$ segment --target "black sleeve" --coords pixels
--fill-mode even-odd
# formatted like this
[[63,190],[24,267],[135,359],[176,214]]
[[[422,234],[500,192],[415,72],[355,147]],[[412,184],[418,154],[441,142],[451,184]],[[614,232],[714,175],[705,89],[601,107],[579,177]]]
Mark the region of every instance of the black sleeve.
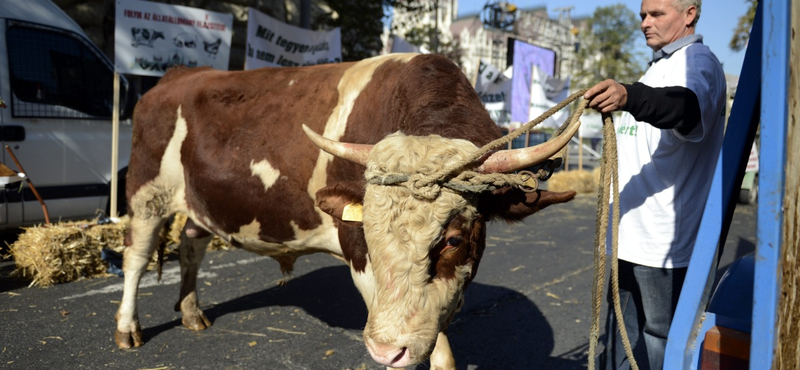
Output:
[[633,84],[623,84],[628,94],[627,102],[621,109],[632,114],[637,121],[647,122],[653,126],[662,129],[675,129],[683,135],[690,133],[701,121],[701,114],[698,99],[694,92],[688,88],[676,86],[672,87],[654,88],[638,82]]

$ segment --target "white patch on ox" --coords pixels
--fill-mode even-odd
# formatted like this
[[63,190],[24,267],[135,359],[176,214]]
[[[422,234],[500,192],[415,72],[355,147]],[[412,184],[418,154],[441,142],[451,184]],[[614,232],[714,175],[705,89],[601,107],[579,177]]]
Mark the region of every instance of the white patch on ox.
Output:
[[252,175],[260,178],[265,188],[265,192],[270,189],[281,175],[279,170],[275,168],[266,160],[263,160],[256,163],[255,161],[251,161],[250,167]]
[[295,250],[302,250],[313,249],[327,252],[335,255],[342,256],[341,248],[338,242],[338,230],[328,225],[324,220],[322,225],[314,229],[308,230],[303,230],[293,221],[290,222],[295,234],[295,240],[285,243],[291,248]]
[[[375,70],[384,63],[391,61],[409,62],[416,54],[391,54],[368,59],[357,63],[346,71],[341,78],[337,87],[339,94],[339,102],[327,120],[323,136],[333,140],[339,141],[344,134],[348,118],[353,109],[355,101],[370,81]],[[341,248],[338,244],[338,235],[333,225],[333,218],[316,207],[316,210],[324,222],[317,230],[301,230],[293,225],[298,240],[306,239],[318,245],[314,240],[323,240],[328,237],[328,245],[323,247],[326,251],[332,248],[335,254],[341,255]],[[327,185],[327,167],[335,157],[321,150],[307,188],[309,196],[314,199],[317,191]],[[330,246],[330,241],[334,241],[335,246]],[[316,234],[310,238],[309,234]]]
[[[322,136],[338,142],[344,134],[348,118],[353,109],[355,101],[370,81],[375,70],[384,63],[392,61],[407,62],[419,54],[388,54],[386,55],[363,60],[355,64],[344,73],[338,84],[339,101],[328,119]],[[326,175],[327,165],[334,159],[331,154],[321,151],[308,188],[309,195],[313,198],[318,190],[326,186]],[[361,124],[370,124],[368,121]],[[325,213],[318,210],[321,215]],[[326,213],[324,217],[329,217]]]
[[288,86],[293,86],[295,82],[295,80],[290,80]]
[[170,213],[170,209],[176,206],[185,210],[185,192],[184,169],[181,159],[181,154],[180,150],[188,132],[186,120],[182,115],[182,109],[180,105],[176,112],[177,117],[173,134],[169,141],[161,160],[158,175],[148,183],[140,188],[132,198],[130,206],[140,216],[146,218],[154,216],[164,216]]
[[356,287],[362,296],[369,311],[371,311],[374,303],[375,295],[375,278],[373,274],[373,267],[368,257],[364,272],[357,272],[351,268],[350,270],[353,281]]
[[260,238],[259,238],[261,227],[260,223],[255,219],[249,224],[241,226],[237,232],[230,234],[230,237],[241,243],[245,245],[256,243],[260,243]]

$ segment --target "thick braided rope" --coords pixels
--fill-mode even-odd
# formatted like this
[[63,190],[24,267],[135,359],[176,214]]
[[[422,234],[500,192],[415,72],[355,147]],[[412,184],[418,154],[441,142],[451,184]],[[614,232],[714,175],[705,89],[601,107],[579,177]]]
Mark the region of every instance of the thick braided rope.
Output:
[[592,320],[590,330],[590,337],[588,357],[589,361],[589,370],[595,370],[596,349],[599,337],[600,313],[603,297],[603,286],[605,279],[605,242],[607,231],[609,204],[610,177],[607,173],[609,157],[607,154],[610,139],[608,126],[604,125],[603,128],[604,139],[603,144],[603,155],[600,162],[601,168],[598,186],[597,212],[596,219],[596,230],[594,242],[594,264],[592,302]]
[[[375,177],[367,180],[372,184],[391,185],[405,183],[415,196],[427,199],[435,199],[443,187],[459,192],[477,193],[494,190],[504,186],[526,186],[530,176],[526,174],[502,174],[496,173],[484,174],[463,169],[496,148],[506,145],[511,141],[534,127],[582,96],[587,90],[583,89],[573,94],[535,119],[522,126],[511,133],[485,145],[465,159],[431,174],[417,174],[409,176],[402,174],[389,174],[379,177]],[[586,104],[581,104],[567,121],[554,134],[559,134],[579,119],[586,107]],[[454,172],[460,173],[455,177],[451,177]]]
[[[633,354],[631,346],[624,323],[619,294],[618,259],[618,248],[620,209],[619,200],[619,184],[617,164],[618,164],[617,154],[616,140],[611,140],[609,147],[610,151],[610,157],[609,162],[613,164],[613,171],[612,169],[614,195],[612,225],[612,249],[611,276],[614,307],[618,325],[626,355],[628,357],[632,370],[638,370],[638,366]],[[610,115],[604,115],[604,125],[610,128],[605,130],[611,133],[611,137],[615,137],[613,122]]]
[[592,281],[595,288],[593,293],[592,324],[590,331],[589,370],[594,370],[595,366],[597,340],[599,336],[599,324],[600,308],[602,303],[603,285],[605,277],[605,243],[609,211],[608,206],[613,181],[614,196],[612,223],[612,248],[611,275],[610,279],[615,315],[626,355],[633,370],[638,370],[638,365],[633,355],[631,345],[624,324],[619,294],[618,259],[618,244],[620,211],[619,206],[619,183],[617,166],[618,162],[615,132],[610,114],[603,114],[603,127],[604,137],[602,165],[598,203],[598,214],[596,223],[594,276]]
[[405,183],[415,196],[424,199],[435,199],[440,193],[442,188],[446,188],[459,193],[469,193],[476,194],[496,190],[505,186],[527,187],[532,174],[483,174],[473,171],[463,171],[457,176],[442,182],[430,182],[430,175],[416,174],[410,176],[405,174],[392,173],[381,176],[373,177],[367,180],[370,184],[383,185],[395,185]]

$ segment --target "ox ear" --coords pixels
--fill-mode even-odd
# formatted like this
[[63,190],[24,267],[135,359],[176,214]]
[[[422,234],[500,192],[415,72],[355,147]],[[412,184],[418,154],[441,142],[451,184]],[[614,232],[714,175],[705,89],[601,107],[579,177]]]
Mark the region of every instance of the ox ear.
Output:
[[318,190],[316,194],[316,205],[325,212],[340,221],[361,222],[361,206],[363,199],[365,189],[363,184],[347,183],[338,183]]
[[533,192],[524,192],[516,188],[506,187],[493,192],[481,195],[479,206],[479,210],[487,220],[496,219],[502,219],[510,222],[519,221],[532,214],[553,204],[564,203],[573,199],[576,195],[576,191],[556,192],[544,190],[537,190]]

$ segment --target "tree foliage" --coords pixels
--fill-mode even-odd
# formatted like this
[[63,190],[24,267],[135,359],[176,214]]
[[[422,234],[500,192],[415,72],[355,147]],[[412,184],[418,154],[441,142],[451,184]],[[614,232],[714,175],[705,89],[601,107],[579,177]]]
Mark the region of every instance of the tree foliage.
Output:
[[613,79],[623,82],[632,82],[638,80],[644,72],[643,65],[644,58],[641,52],[637,51],[635,43],[639,35],[640,23],[637,15],[623,4],[615,5],[597,8],[588,22],[588,27],[580,33],[581,44],[577,56],[583,67],[576,72],[573,82],[577,87],[588,87],[606,79]]
[[327,0],[326,2],[333,12],[319,17],[316,22],[330,28],[341,27],[342,57],[343,61],[355,61],[370,57],[378,54],[382,47],[382,43],[380,38],[383,28],[382,18],[384,17],[384,10],[381,2],[366,0]]
[[[421,18],[433,14],[436,10],[437,2],[418,0],[383,0],[397,8],[411,14],[411,18],[409,21],[416,25],[400,36],[410,43],[416,46],[423,47],[433,53],[440,54],[455,62],[459,67],[463,66],[463,60],[464,52],[458,40],[447,40],[443,39],[438,35],[435,27],[429,24],[422,24]],[[392,32],[395,33],[400,29],[399,25],[392,23]]]
[[342,38],[342,56],[344,61],[355,61],[377,55],[383,47],[380,37],[383,31],[383,18],[387,17],[386,12],[393,7],[400,8],[412,13],[421,14],[427,10],[426,3],[418,0],[325,0],[331,9],[332,13],[322,15],[314,22],[325,27],[340,27]]
[[744,0],[749,3],[747,12],[739,18],[738,23],[734,31],[734,33],[730,41],[729,46],[733,51],[742,51],[747,45],[755,16],[757,5],[758,4],[757,0]]
[[430,51],[444,56],[456,63],[459,67],[463,66],[463,62],[462,58],[464,53],[462,48],[460,47],[460,43],[456,40],[451,41],[438,39],[436,47],[433,44],[433,38],[436,31],[434,27],[430,25],[421,25],[410,29],[403,37],[407,41],[412,44],[419,47],[423,47]]

